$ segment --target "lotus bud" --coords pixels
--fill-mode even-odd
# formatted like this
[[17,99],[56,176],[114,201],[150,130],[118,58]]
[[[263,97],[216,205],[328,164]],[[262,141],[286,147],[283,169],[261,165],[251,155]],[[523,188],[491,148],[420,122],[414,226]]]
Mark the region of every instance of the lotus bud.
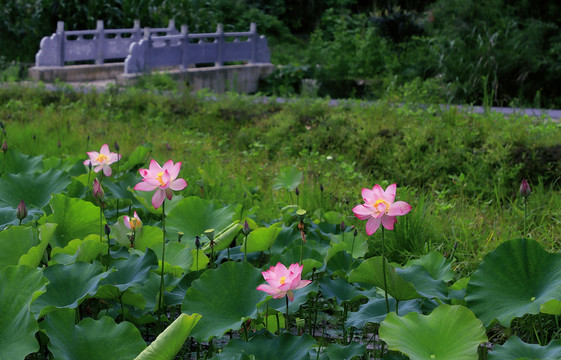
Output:
[[354,237],[356,237],[358,233],[357,229],[355,227],[353,234]]
[[341,231],[342,231],[344,232],[346,228],[345,222],[343,220],[340,225],[340,227]]
[[108,237],[110,235],[111,229],[108,224],[105,224],[105,233]]
[[168,152],[172,151],[172,148],[170,144],[168,143],[166,143],[166,149]]
[[531,189],[526,179],[522,179],[522,180],[519,191],[522,196],[524,197],[528,197],[531,193],[532,190]]
[[323,192],[324,190],[323,184],[320,184],[320,191]]
[[246,219],[243,225],[242,231],[246,237],[250,232],[250,228],[248,223]]
[[200,237],[198,236],[196,236],[195,243],[196,248],[199,249],[201,246]]
[[299,196],[300,192],[297,186],[295,189],[295,192],[296,196]]
[[118,153],[120,149],[120,147],[117,141],[115,141],[114,146],[115,149]]
[[21,221],[27,217],[28,213],[24,200],[21,200],[17,208],[16,213],[17,218]]
[[104,191],[100,183],[97,179],[94,179],[93,186],[93,195],[95,199],[99,201],[103,199],[104,195]]
[[5,152],[3,153],[7,152],[8,149],[8,145],[6,141],[4,141],[2,145],[2,149],[1,147],[2,152]]

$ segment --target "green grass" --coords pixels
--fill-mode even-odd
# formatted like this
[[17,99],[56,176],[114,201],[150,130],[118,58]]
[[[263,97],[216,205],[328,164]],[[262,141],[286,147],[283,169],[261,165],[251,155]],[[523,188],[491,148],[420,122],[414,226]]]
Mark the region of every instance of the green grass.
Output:
[[[317,220],[320,208],[337,211],[345,216],[345,223],[356,226],[363,232],[364,223],[354,218],[351,209],[361,202],[360,189],[378,183],[385,187],[395,181],[398,185],[398,198],[411,204],[414,210],[399,222],[388,238],[390,257],[398,262],[436,248],[450,256],[457,242],[455,268],[462,274],[469,274],[485,254],[504,241],[521,235],[523,211],[521,199],[517,195],[520,179],[527,177],[534,191],[529,199],[528,236],[539,240],[549,249],[559,249],[561,229],[560,220],[561,199],[558,179],[561,172],[561,159],[555,150],[560,147],[561,129],[559,124],[525,117],[507,118],[495,114],[483,115],[467,114],[454,109],[444,111],[430,105],[426,111],[403,99],[404,107],[393,106],[393,98],[371,104],[352,102],[332,108],[325,99],[294,99],[286,104],[263,104],[255,97],[233,94],[220,95],[214,100],[208,100],[209,93],[190,94],[164,80],[144,82],[142,88],[130,88],[123,91],[113,88],[103,93],[80,94],[67,89],[55,92],[37,88],[8,87],[0,89],[0,116],[7,130],[6,140],[9,147],[31,155],[86,158],[86,151],[97,150],[106,142],[112,147],[117,140],[124,158],[142,144],[152,147],[151,156],[162,162],[169,158],[183,162],[181,175],[190,183],[186,194],[218,199],[226,203],[245,203],[260,223],[281,218],[283,206],[297,203]],[[290,166],[300,169],[304,175],[299,198],[285,190],[274,192],[270,186],[281,169]],[[370,239],[370,255],[380,254],[378,233]]]

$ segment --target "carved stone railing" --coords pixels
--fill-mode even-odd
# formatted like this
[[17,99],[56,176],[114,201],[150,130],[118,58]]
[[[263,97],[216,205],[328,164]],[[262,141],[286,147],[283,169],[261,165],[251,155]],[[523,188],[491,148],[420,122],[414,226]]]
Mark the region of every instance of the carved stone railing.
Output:
[[174,21],[171,19],[167,28],[141,28],[139,20],[135,20],[133,28],[123,29],[105,29],[103,21],[98,20],[96,29],[92,30],[82,30],[64,31],[64,22],[60,21],[57,24],[57,31],[49,37],[44,37],[40,43],[40,49],[36,56],[35,64],[37,67],[52,66],[63,66],[70,62],[95,61],[95,64],[101,65],[107,60],[117,60],[126,58],[129,52],[129,48],[132,43],[140,41],[145,36],[162,33],[169,35],[173,35],[179,33],[175,27]]
[[161,36],[155,34],[147,28],[144,32],[144,38],[138,42],[132,43],[130,47],[129,54],[125,60],[125,74],[144,73],[154,68],[176,66],[186,69],[191,65],[200,64],[214,64],[214,66],[222,66],[226,63],[241,62],[250,64],[270,62],[270,53],[266,38],[257,33],[255,23],[251,23],[249,32],[236,32],[224,33],[222,24],[218,24],[216,33],[189,34],[187,26],[183,25],[180,33]]

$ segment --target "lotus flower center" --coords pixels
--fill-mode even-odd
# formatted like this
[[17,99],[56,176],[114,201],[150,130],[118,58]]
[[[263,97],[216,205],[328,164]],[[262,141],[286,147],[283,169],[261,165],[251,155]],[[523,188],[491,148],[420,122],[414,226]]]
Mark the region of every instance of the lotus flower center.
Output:
[[286,281],[286,277],[281,277],[279,281],[281,285],[284,285]]
[[103,154],[99,154],[96,159],[97,162],[99,163],[103,163],[107,161],[108,159],[108,157],[107,156]]
[[164,173],[165,172],[159,172],[156,177],[156,178],[160,183],[162,187],[163,185],[164,187],[165,183],[162,178]]
[[129,222],[131,229],[135,230],[138,227],[140,227],[140,225],[138,221],[138,219],[133,217],[134,218],[131,218]]
[[374,206],[378,212],[386,212],[388,211],[390,207],[388,203],[384,200],[383,199],[379,199],[374,203],[373,207]]

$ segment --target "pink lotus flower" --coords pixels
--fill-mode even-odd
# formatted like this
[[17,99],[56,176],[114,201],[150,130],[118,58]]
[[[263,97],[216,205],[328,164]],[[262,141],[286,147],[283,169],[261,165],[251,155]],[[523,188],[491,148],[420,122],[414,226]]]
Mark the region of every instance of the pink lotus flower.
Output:
[[141,228],[142,224],[142,220],[138,217],[136,210],[133,217],[125,216],[123,218],[125,227],[130,230],[134,231]]
[[158,209],[162,204],[167,196],[170,201],[173,195],[172,191],[179,191],[187,187],[187,182],[181,178],[177,179],[181,166],[181,161],[174,164],[172,160],[168,160],[162,167],[152,158],[148,169],[140,169],[139,172],[143,177],[143,181],[134,187],[135,190],[144,191],[151,191],[156,190],[152,198],[152,203],[155,209]]
[[301,267],[298,263],[290,265],[289,269],[279,262],[276,266],[273,266],[268,270],[261,273],[268,284],[258,285],[257,290],[263,291],[277,299],[287,296],[290,301],[294,300],[293,290],[299,289],[305,287],[312,282],[309,280],[301,280],[301,276],[303,265]]
[[94,170],[96,173],[102,170],[106,176],[111,176],[112,172],[110,165],[115,162],[120,160],[121,155],[116,153],[110,152],[107,144],[104,144],[101,148],[99,153],[94,151],[87,153],[90,159],[84,161],[84,165],[88,166],[90,165],[95,167]]
[[388,230],[394,230],[394,225],[397,221],[396,216],[405,215],[411,210],[411,206],[407,203],[403,201],[394,202],[396,194],[396,184],[392,184],[384,191],[379,185],[375,185],[372,190],[365,188],[362,189],[362,194],[365,204],[355,206],[353,209],[355,216],[361,220],[368,220],[366,226],[366,231],[368,235],[374,234],[381,224]]

